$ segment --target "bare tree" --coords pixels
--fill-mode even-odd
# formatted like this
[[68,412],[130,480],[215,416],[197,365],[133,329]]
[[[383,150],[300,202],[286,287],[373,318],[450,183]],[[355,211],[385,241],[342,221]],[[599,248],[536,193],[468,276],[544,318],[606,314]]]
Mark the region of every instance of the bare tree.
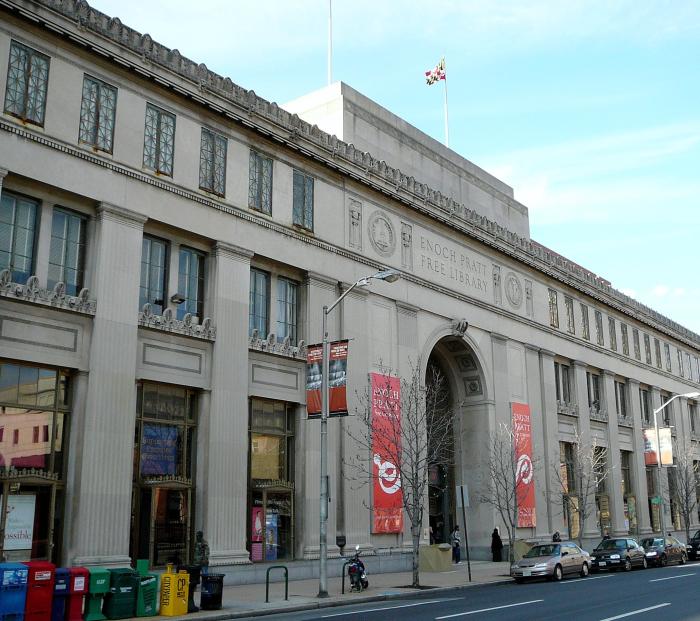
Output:
[[531,460],[528,465],[528,473],[523,472],[523,462],[519,459],[523,452],[522,447],[518,446],[518,435],[512,425],[501,423],[491,437],[489,442],[487,470],[484,486],[480,493],[482,502],[492,505],[499,514],[506,528],[509,545],[509,562],[514,562],[514,546],[518,523],[519,507],[523,504],[528,492],[527,487],[518,484],[524,476],[529,478],[536,468],[537,460]]
[[594,495],[600,489],[612,470],[608,457],[608,448],[598,445],[596,438],[592,438],[589,444],[582,438],[576,426],[570,453],[564,457],[564,462],[555,464],[555,471],[562,493],[562,502],[567,509],[570,515],[579,515],[579,525],[577,541],[581,547],[584,528],[587,521],[596,510]]
[[686,537],[686,543],[690,538],[690,528],[693,514],[697,506],[697,496],[699,465],[691,443],[685,444],[675,439],[673,449],[675,467],[671,473],[672,483],[670,491],[673,498],[678,507],[684,526]]
[[410,362],[410,375],[400,379],[400,396],[398,401],[386,401],[393,412],[385,416],[385,423],[379,426],[373,424],[372,401],[391,391],[390,375],[386,375],[386,385],[375,388],[378,395],[371,394],[369,390],[358,398],[362,404],[356,411],[361,424],[347,431],[356,443],[356,452],[346,461],[348,478],[354,481],[373,482],[384,474],[380,469],[372,467],[379,454],[383,462],[393,464],[401,486],[403,508],[410,524],[412,543],[412,587],[420,587],[418,555],[428,487],[428,473],[431,466],[450,466],[453,462],[453,437],[454,407],[449,400],[449,392],[446,379],[437,366],[429,364],[425,383],[422,377],[419,360],[414,364]]

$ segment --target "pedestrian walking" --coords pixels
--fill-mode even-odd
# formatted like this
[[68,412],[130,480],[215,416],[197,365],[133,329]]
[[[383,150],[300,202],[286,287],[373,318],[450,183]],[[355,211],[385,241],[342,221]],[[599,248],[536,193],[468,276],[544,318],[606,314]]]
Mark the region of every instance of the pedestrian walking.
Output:
[[491,548],[492,554],[492,558],[494,562],[502,562],[502,553],[503,545],[502,540],[500,536],[498,527],[495,527],[492,534]]
[[193,558],[194,564],[200,566],[200,573],[206,575],[208,572],[210,549],[208,543],[203,536],[203,531],[196,531],[196,539],[194,547],[194,556]]
[[553,535],[552,537],[552,541],[555,542],[561,542],[561,536],[559,532],[557,530]]
[[459,525],[456,525],[450,536],[450,539],[452,547],[452,558],[455,563],[459,564],[461,560],[461,534],[459,529]]

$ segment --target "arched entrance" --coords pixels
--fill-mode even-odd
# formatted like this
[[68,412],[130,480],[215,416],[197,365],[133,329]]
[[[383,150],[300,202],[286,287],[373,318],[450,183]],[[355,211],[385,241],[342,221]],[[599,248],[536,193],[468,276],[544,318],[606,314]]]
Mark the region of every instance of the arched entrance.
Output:
[[436,368],[446,380],[446,386],[449,391],[448,406],[456,411],[453,437],[455,462],[450,466],[431,466],[429,473],[428,510],[429,523],[435,544],[449,541],[449,534],[457,523],[464,530],[462,511],[457,507],[456,486],[466,484],[468,492],[468,507],[466,511],[471,550],[476,552],[476,558],[485,556],[488,552],[493,519],[492,508],[479,502],[484,479],[490,431],[494,417],[493,401],[489,398],[483,365],[476,349],[460,335],[448,335],[438,339],[430,352],[426,366],[426,381],[430,380]]

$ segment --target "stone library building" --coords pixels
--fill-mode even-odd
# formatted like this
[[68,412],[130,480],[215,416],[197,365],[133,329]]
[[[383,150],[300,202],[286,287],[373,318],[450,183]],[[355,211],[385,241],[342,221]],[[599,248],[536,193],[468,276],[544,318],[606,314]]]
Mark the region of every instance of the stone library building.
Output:
[[[372,519],[372,486],[349,481],[342,457],[356,450],[352,432],[359,424],[357,396],[371,374],[390,368],[400,376],[437,367],[445,376],[456,412],[453,466],[431,468],[422,537],[443,540],[461,519],[454,488],[465,484],[471,501],[466,512],[473,558],[486,558],[494,525],[504,528],[495,508],[478,500],[486,474],[489,439],[518,412],[528,411],[534,496],[518,538],[550,538],[555,531],[595,544],[604,534],[638,536],[666,529],[686,531],[671,476],[645,464],[644,431],[653,425],[653,411],[675,396],[659,417],[683,450],[700,452],[699,401],[687,396],[700,390],[700,336],[615,289],[610,282],[531,239],[527,207],[514,199],[514,189],[348,86],[339,82],[279,107],[159,42],[78,0],[0,0],[0,547],[3,560],[47,559],[62,565],[122,566],[144,558],[154,567],[191,560],[196,531],[202,530],[211,548],[210,565],[253,572],[259,563],[284,560],[312,567],[319,554],[319,421],[306,417],[307,346],[321,341],[323,311],[360,279],[390,268],[401,274],[396,283],[372,279],[369,287],[358,287],[327,317],[331,340],[348,339],[347,386],[349,416],[329,419],[329,554],[340,555],[336,537],[403,568],[410,563],[411,536],[407,519],[401,532],[376,532]],[[579,441],[606,449],[605,476],[591,493],[593,509],[584,521],[563,497],[561,478]],[[690,528],[700,527],[696,510]]]

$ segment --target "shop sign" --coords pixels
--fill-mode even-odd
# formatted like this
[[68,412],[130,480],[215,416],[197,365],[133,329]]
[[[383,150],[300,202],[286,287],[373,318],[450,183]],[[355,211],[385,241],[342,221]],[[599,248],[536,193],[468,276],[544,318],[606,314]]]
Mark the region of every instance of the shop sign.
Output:
[[143,427],[141,447],[141,476],[164,475],[175,475],[177,462],[178,427],[169,425],[144,423]]
[[[329,392],[329,416],[346,416],[348,413],[346,392],[347,384],[347,374],[348,340],[343,340],[329,343],[329,376],[328,380]],[[322,366],[323,348],[322,344],[307,346],[307,369],[306,394],[308,418],[320,418],[322,407]]]
[[35,504],[36,498],[34,494],[22,494],[20,495],[9,495],[7,502],[7,513],[5,530],[4,547],[5,550],[31,550],[32,546],[35,512]]
[[512,416],[513,438],[517,462],[516,471],[516,496],[518,500],[518,512],[517,527],[536,527],[536,520],[534,474],[532,460],[532,443],[530,405],[512,402],[511,406]]
[[374,507],[372,533],[399,533],[403,531],[403,496],[400,473],[396,463],[401,450],[401,419],[400,380],[396,377],[370,372],[372,429],[372,452],[373,505]]
[[668,466],[673,465],[673,459],[671,427],[662,427],[658,429],[658,444],[657,441],[657,434],[655,428],[644,429],[644,457],[646,466],[657,466],[658,462],[659,444],[660,444],[661,466]]

